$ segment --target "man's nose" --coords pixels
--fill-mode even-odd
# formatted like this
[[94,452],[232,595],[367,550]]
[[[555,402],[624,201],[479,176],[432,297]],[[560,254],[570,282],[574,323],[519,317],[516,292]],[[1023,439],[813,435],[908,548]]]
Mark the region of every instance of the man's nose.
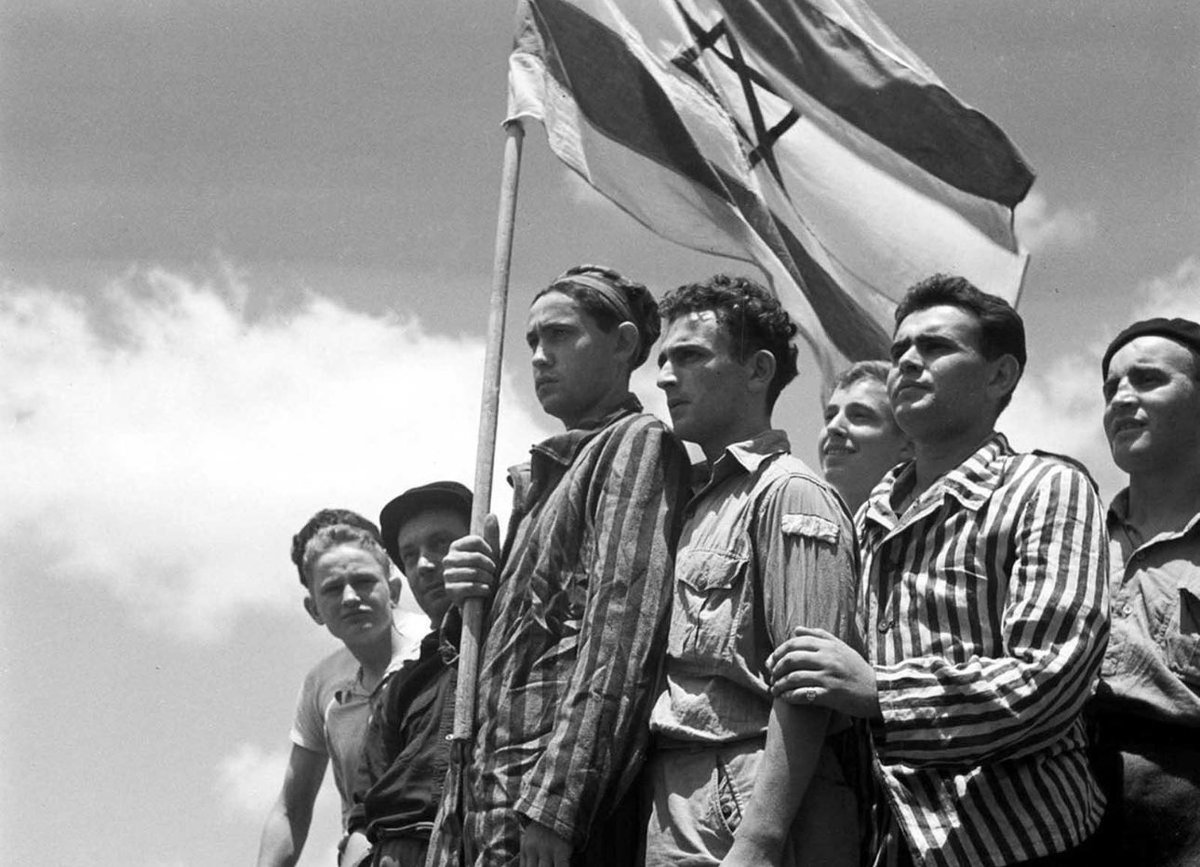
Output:
[[343,605],[357,604],[360,599],[359,595],[353,584],[348,583],[343,586],[341,601]]
[[664,390],[676,382],[673,370],[669,362],[664,362],[659,368],[658,374],[656,380],[657,387]]
[[531,360],[534,367],[543,367],[549,365],[550,361],[542,343],[538,343],[533,350]]
[[901,374],[916,372],[923,367],[919,354],[914,345],[906,350],[893,362],[893,366],[897,368]]
[[1112,395],[1108,400],[1109,405],[1117,406],[1130,405],[1136,401],[1136,390],[1131,387],[1128,379],[1123,379],[1118,381],[1116,388]]

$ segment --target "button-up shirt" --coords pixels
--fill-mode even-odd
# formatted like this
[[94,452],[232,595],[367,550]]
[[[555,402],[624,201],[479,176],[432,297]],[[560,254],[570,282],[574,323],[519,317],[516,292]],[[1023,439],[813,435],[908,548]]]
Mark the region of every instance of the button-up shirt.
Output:
[[852,522],[841,500],[800,461],[790,455],[786,433],[774,429],[746,442],[729,445],[713,466],[708,483],[689,501],[676,559],[673,603],[667,651],[666,687],[655,704],[651,729],[674,740],[714,744],[764,736],[772,704],[765,658],[800,625],[825,629],[856,647],[862,647],[856,631],[856,553]]
[[950,867],[1011,864],[1071,848],[1086,839],[1098,826],[1104,802],[1088,764],[1081,708],[1095,686],[1107,634],[1107,542],[1099,499],[1087,475],[1068,463],[1043,456],[1013,453],[1003,436],[995,434],[970,457],[931,485],[900,515],[891,506],[916,484],[912,462],[893,469],[858,512],[864,564],[865,622],[882,715],[872,732],[882,784],[917,864]]
[[[559,434],[533,447],[529,464],[513,468],[514,506],[481,652],[473,760],[467,765],[465,831],[478,866],[516,863],[522,822],[539,822],[581,850],[636,777],[649,739],[648,719],[660,667],[671,588],[671,557],[689,471],[686,452],[672,433],[631,395],[621,409],[593,425]],[[434,832],[432,863],[456,863],[454,842],[447,832]]]
[[1167,532],[1145,541],[1128,522],[1128,489],[1115,497],[1108,514],[1111,571],[1112,631],[1102,671],[1103,688],[1100,699],[1104,708],[1200,729],[1200,513],[1179,532]]

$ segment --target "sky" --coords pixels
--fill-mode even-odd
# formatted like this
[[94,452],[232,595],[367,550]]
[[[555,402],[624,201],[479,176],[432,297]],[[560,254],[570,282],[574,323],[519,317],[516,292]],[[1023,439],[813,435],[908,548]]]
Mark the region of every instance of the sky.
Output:
[[[301,610],[302,591],[287,556],[291,534],[319,507],[344,506],[371,515],[403,488],[441,477],[471,481],[503,139],[505,72],[514,8],[496,0],[331,3],[312,0],[0,0],[0,590],[0,838],[6,862],[191,867],[253,863],[263,820],[281,782],[296,692],[306,670],[336,645]],[[1087,462],[1107,498],[1122,486],[1100,433],[1099,354],[1122,326],[1147,315],[1200,314],[1200,8],[1193,2],[1107,0],[913,3],[879,0],[873,8],[960,96],[1004,127],[1039,175],[1016,223],[1032,257],[1019,307],[1029,328],[1030,367],[1000,425],[1018,447],[1067,452]],[[497,474],[555,428],[533,399],[521,330],[532,294],[568,265],[605,262],[661,291],[718,271],[746,268],[662,242],[566,173],[531,127],[522,164],[497,458]],[[804,460],[814,462],[821,389],[809,357],[799,380],[784,393],[775,416]],[[336,794],[323,792],[302,865],[329,865],[337,836]],[[663,412],[649,369],[633,383],[649,408]]]

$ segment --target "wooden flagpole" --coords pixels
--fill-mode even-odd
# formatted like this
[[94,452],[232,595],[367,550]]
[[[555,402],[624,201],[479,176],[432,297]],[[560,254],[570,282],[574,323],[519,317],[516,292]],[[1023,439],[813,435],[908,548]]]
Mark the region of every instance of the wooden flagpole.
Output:
[[[487,347],[485,356],[471,521],[472,534],[484,535],[484,520],[490,508],[508,290],[522,143],[524,132],[521,121],[510,121],[505,126],[507,136],[505,145],[490,301]],[[480,637],[482,622],[483,600],[471,598],[462,605],[462,631],[459,649],[455,715],[453,731],[454,749],[461,761],[469,760],[468,747],[473,736]]]

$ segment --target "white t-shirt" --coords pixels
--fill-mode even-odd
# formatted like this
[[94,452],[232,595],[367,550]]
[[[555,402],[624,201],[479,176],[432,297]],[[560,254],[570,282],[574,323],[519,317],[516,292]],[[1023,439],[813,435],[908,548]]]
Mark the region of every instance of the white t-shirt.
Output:
[[[306,676],[302,685],[290,737],[294,744],[329,758],[337,788],[341,798],[343,827],[352,802],[352,789],[361,757],[363,740],[370,712],[371,692],[364,689],[361,679],[361,665],[344,645],[317,664]],[[393,637],[395,649],[389,671],[419,652],[420,636],[413,638],[411,629],[401,630],[399,622]]]

